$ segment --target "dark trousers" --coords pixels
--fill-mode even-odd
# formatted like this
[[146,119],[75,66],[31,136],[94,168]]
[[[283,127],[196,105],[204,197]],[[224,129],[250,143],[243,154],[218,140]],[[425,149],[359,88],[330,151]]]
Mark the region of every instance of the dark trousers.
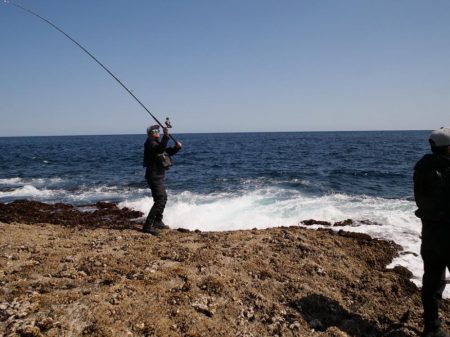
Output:
[[151,190],[154,203],[147,217],[146,224],[151,224],[155,221],[161,221],[163,217],[163,214],[167,200],[167,194],[165,189],[164,180],[164,176],[159,176],[155,177],[150,177],[146,180]]
[[425,329],[433,329],[439,326],[440,322],[438,312],[440,301],[446,284],[445,279],[446,268],[450,268],[450,224],[423,221],[421,254],[424,262],[424,270],[422,292],[422,300],[424,312],[424,317]]

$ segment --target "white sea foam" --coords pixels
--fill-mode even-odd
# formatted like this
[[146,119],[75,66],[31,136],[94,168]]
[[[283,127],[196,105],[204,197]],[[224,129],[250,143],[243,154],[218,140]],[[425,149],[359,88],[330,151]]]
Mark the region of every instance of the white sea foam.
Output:
[[[237,193],[218,193],[206,195],[197,194],[186,191],[178,194],[169,193],[169,200],[165,212],[167,221],[175,228],[179,227],[209,231],[229,230],[297,225],[301,221],[307,219],[315,219],[333,222],[348,219],[366,219],[384,224],[382,226],[375,226],[363,225],[352,229],[366,232],[375,236],[390,239],[397,233],[417,235],[420,228],[420,223],[413,213],[415,207],[413,202],[404,200],[376,198],[361,196],[357,197],[340,194],[332,194],[319,197],[311,196],[296,192],[274,188],[266,188],[241,194]],[[147,213],[152,205],[151,196],[147,196],[121,202],[121,206],[135,209]]]
[[148,193],[148,189],[124,189],[119,187],[113,186],[100,186],[93,188],[86,188],[81,186],[79,190],[71,194],[67,199],[69,200],[68,202],[76,204],[89,204],[94,203],[97,201],[102,201],[107,200],[114,201],[128,199],[132,198],[136,198],[136,196],[143,196]]
[[23,186],[27,185],[38,186],[45,186],[57,184],[63,182],[63,179],[58,177],[48,178],[27,178],[13,177],[15,178],[10,178],[0,179],[0,188],[2,185],[9,186]]
[[16,178],[0,179],[0,185],[16,185],[21,183],[22,181],[22,179],[18,177],[14,177]]
[[0,198],[18,198],[41,199],[45,199],[51,197],[55,195],[55,191],[44,189],[39,189],[32,185],[26,185],[19,188],[9,191],[0,191]]

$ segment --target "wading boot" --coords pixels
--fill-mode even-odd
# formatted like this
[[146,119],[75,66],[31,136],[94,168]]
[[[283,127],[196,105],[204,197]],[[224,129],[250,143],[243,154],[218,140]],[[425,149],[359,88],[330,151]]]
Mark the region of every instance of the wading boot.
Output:
[[156,236],[160,236],[158,235],[160,234],[158,230],[154,225],[155,221],[150,221],[147,219],[143,226],[143,232],[149,234]]
[[161,220],[156,220],[153,225],[155,228],[163,230],[166,229],[170,229],[170,227],[164,224],[165,223]]

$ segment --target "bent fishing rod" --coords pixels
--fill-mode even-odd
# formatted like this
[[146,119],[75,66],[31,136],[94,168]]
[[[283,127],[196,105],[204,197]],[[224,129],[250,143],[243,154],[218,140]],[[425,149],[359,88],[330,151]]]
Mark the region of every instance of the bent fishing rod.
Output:
[[[99,65],[111,76],[140,104],[141,107],[145,109],[150,116],[155,120],[157,124],[163,128],[165,128],[163,125],[150,111],[133,93],[133,92],[126,87],[117,77],[91,53],[84,47],[69,35],[60,28],[47,19],[38,14],[33,11],[26,8],[16,3],[12,2],[8,0],[4,0],[4,3],[12,5],[42,20],[61,33],[69,39],[87,54]],[[169,133],[169,137],[176,143],[177,143],[176,139]],[[170,124],[165,123],[167,127],[171,127]]]

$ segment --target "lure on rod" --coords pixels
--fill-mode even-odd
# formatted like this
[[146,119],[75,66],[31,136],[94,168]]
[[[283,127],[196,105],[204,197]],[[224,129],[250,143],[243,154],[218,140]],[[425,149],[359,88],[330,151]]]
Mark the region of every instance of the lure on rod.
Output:
[[[84,47],[69,35],[60,28],[51,22],[47,19],[36,13],[16,3],[12,2],[8,0],[4,0],[4,4],[10,4],[40,19],[48,24],[61,33],[69,39],[87,54],[99,65],[111,76],[125,89],[156,122],[160,126],[163,128],[167,127],[167,128],[171,127],[171,123],[167,123],[168,119],[167,117],[166,121],[166,126],[164,126],[137,97],[133,94],[132,90],[128,89],[117,77],[91,53]],[[177,143],[176,139],[170,134],[169,137],[176,143]]]

